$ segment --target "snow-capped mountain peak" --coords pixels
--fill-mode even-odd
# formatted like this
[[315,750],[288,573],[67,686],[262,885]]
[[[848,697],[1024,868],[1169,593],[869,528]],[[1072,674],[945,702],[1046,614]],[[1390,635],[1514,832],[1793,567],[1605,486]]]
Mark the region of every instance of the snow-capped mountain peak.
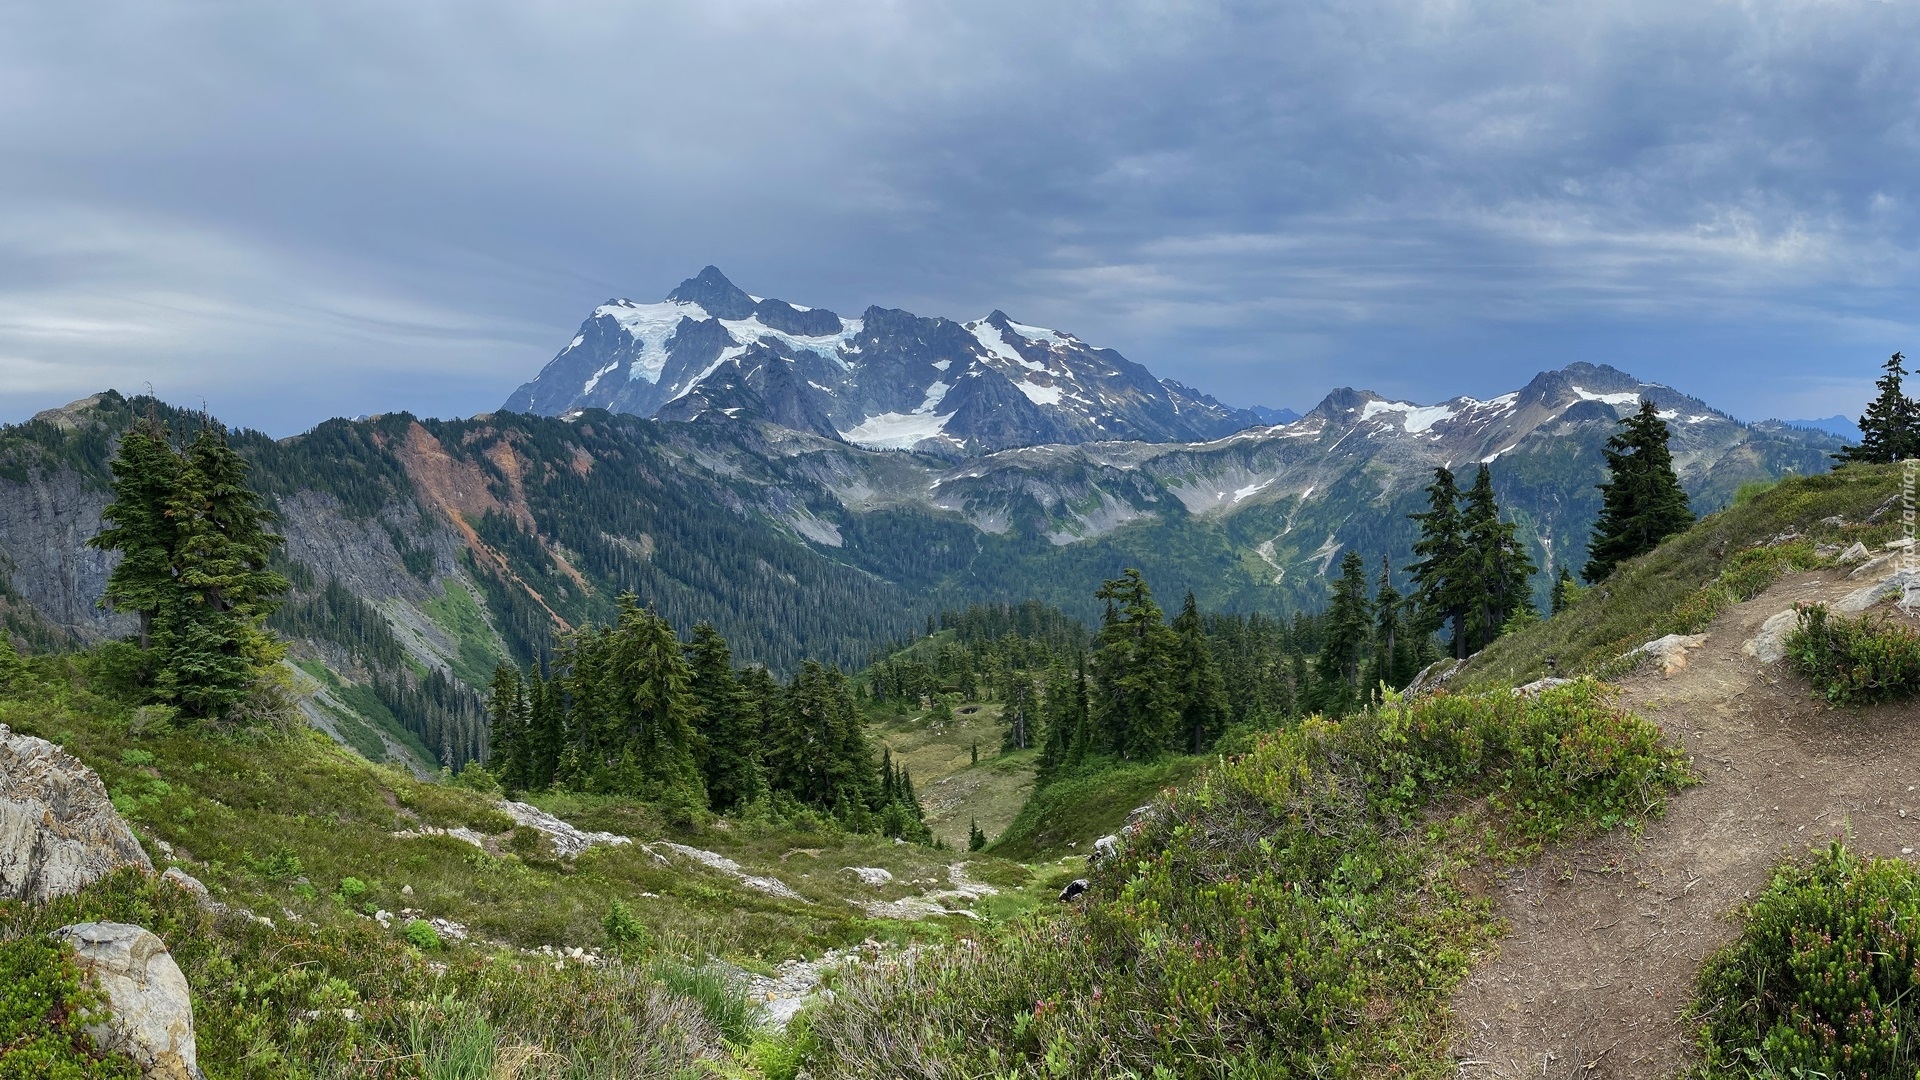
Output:
[[710,265],[653,304],[613,299],[595,309],[566,347],[505,404],[507,410],[566,416],[591,407],[685,421],[709,415],[748,416],[866,446],[966,454],[1035,444],[1117,439],[1172,441],[1217,437],[1259,422],[1252,412],[1229,408],[1178,383],[1160,380],[1114,351],[1094,348],[1068,333],[1014,321],[1000,310],[965,324],[872,306],[860,318],[748,294]]

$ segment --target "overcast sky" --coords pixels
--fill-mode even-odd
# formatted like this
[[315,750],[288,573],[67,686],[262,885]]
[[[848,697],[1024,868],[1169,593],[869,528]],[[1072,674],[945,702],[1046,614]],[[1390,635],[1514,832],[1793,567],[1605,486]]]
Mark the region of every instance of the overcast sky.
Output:
[[110,386],[208,406],[230,421],[287,435],[333,415],[398,410],[445,416],[490,410],[564,345],[592,306],[613,295],[652,300],[712,262],[748,291],[855,314],[870,303],[968,319],[999,306],[1021,321],[1059,327],[1236,404],[1308,407],[1338,384],[1421,401],[1499,393],[1571,360],[1601,361],[1696,394],[1745,418],[1857,413],[1886,354],[1920,350],[1915,176],[1920,176],[1920,0],[1716,3],[1711,0],[1365,0],[1263,4],[1102,0],[648,0],[623,2],[52,3],[0,0],[0,422]]

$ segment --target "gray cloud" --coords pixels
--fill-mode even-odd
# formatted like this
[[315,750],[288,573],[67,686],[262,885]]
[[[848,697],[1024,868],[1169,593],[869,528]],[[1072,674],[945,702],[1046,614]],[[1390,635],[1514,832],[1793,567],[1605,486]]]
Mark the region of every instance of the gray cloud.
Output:
[[846,309],[874,302],[966,317],[995,306],[1078,333],[1231,401],[1306,406],[1331,385],[1354,384],[1421,399],[1503,390],[1541,368],[1586,358],[1681,386],[1744,415],[1856,412],[1880,355],[1915,344],[1915,165],[1920,163],[1920,81],[1902,54],[1920,32],[1920,3],[1873,1],[1603,4],[1388,0],[1271,5],[1232,3],[752,0],[707,3],[105,4],[78,9],[0,3],[0,418],[15,418],[108,384],[156,390],[282,434],[335,414],[402,408],[443,415],[491,408],[563,343],[589,306],[610,295],[655,296],[709,261],[753,291]]

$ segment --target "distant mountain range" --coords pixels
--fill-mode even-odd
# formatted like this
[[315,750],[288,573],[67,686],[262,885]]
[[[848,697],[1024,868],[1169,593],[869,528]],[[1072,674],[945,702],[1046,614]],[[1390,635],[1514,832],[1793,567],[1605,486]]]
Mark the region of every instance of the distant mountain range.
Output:
[[1861,432],[1855,420],[1841,414],[1815,420],[1789,420],[1782,423],[1795,427],[1823,431],[1841,438],[1851,443],[1858,443],[1861,437]]
[[502,407],[508,411],[563,417],[591,408],[683,421],[709,413],[750,417],[871,449],[913,449],[950,455],[971,455],[1022,446],[1109,440],[1176,441],[1209,439],[1289,416],[1289,411],[1236,409],[1172,380],[1160,379],[1114,350],[1093,347],[1068,333],[1016,322],[1000,310],[966,323],[869,306],[859,318],[749,295],[710,265],[653,304],[613,299],[595,309],[568,344]]
[[[479,695],[496,662],[540,657],[570,628],[611,617],[619,593],[633,590],[683,630],[712,621],[745,659],[788,672],[809,656],[850,667],[922,624],[929,613],[973,600],[1039,598],[1093,620],[1098,582],[1136,566],[1170,604],[1190,589],[1206,609],[1286,613],[1324,603],[1328,575],[1348,550],[1404,576],[1423,490],[1438,466],[1466,473],[1488,463],[1500,501],[1541,566],[1580,566],[1606,474],[1601,446],[1644,397],[1669,421],[1676,468],[1697,512],[1725,506],[1743,482],[1825,470],[1842,439],[1802,423],[1742,423],[1696,398],[1604,365],[1573,363],[1501,395],[1422,404],[1341,387],[1306,412],[1231,408],[1065,333],[1016,323],[999,312],[965,324],[870,307],[858,320],[744,294],[711,267],[653,306],[615,300],[595,311],[569,346],[494,414],[443,422],[397,413],[329,422],[290,440],[237,432],[235,442],[280,514],[294,596],[275,624],[290,638],[314,722],[365,753],[429,768],[481,743]],[[84,545],[99,529],[114,442],[134,416],[153,414],[184,429],[196,419],[161,403],[107,392],[0,430],[0,627],[38,648],[97,641],[130,628],[98,603],[113,557]]]

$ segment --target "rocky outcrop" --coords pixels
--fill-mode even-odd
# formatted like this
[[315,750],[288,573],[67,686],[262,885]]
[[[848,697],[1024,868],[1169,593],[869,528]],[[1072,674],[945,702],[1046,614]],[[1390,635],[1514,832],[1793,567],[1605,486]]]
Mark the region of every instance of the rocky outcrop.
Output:
[[1465,666],[1465,660],[1449,659],[1441,659],[1421,670],[1403,692],[1403,696],[1411,698],[1434,692],[1446,683]]
[[85,542],[100,531],[109,493],[73,470],[62,468],[29,471],[24,483],[0,478],[0,575],[44,620],[84,643],[91,644],[135,630],[135,622],[98,606],[118,554],[89,548]]
[[662,840],[641,846],[659,862],[668,862],[667,858],[659,852],[662,849],[732,877],[746,887],[777,898],[805,902],[805,898],[784,883],[776,879],[749,874],[734,860],[714,852]]
[[132,832],[114,808],[100,778],[70,754],[46,740],[13,733],[0,724],[0,898],[37,902],[73,893],[129,864],[150,871],[153,865]]
[[502,800],[498,807],[519,825],[532,828],[546,836],[559,858],[570,858],[594,846],[603,845],[626,845],[632,842],[630,838],[606,832],[596,832],[582,830],[533,805],[510,800]]
[[107,996],[109,1017],[88,1030],[100,1046],[132,1057],[148,1080],[205,1080],[197,1065],[191,998],[188,983],[162,940],[141,927],[126,924],[92,922],[72,925],[56,931],[53,936],[72,944],[78,964]]

